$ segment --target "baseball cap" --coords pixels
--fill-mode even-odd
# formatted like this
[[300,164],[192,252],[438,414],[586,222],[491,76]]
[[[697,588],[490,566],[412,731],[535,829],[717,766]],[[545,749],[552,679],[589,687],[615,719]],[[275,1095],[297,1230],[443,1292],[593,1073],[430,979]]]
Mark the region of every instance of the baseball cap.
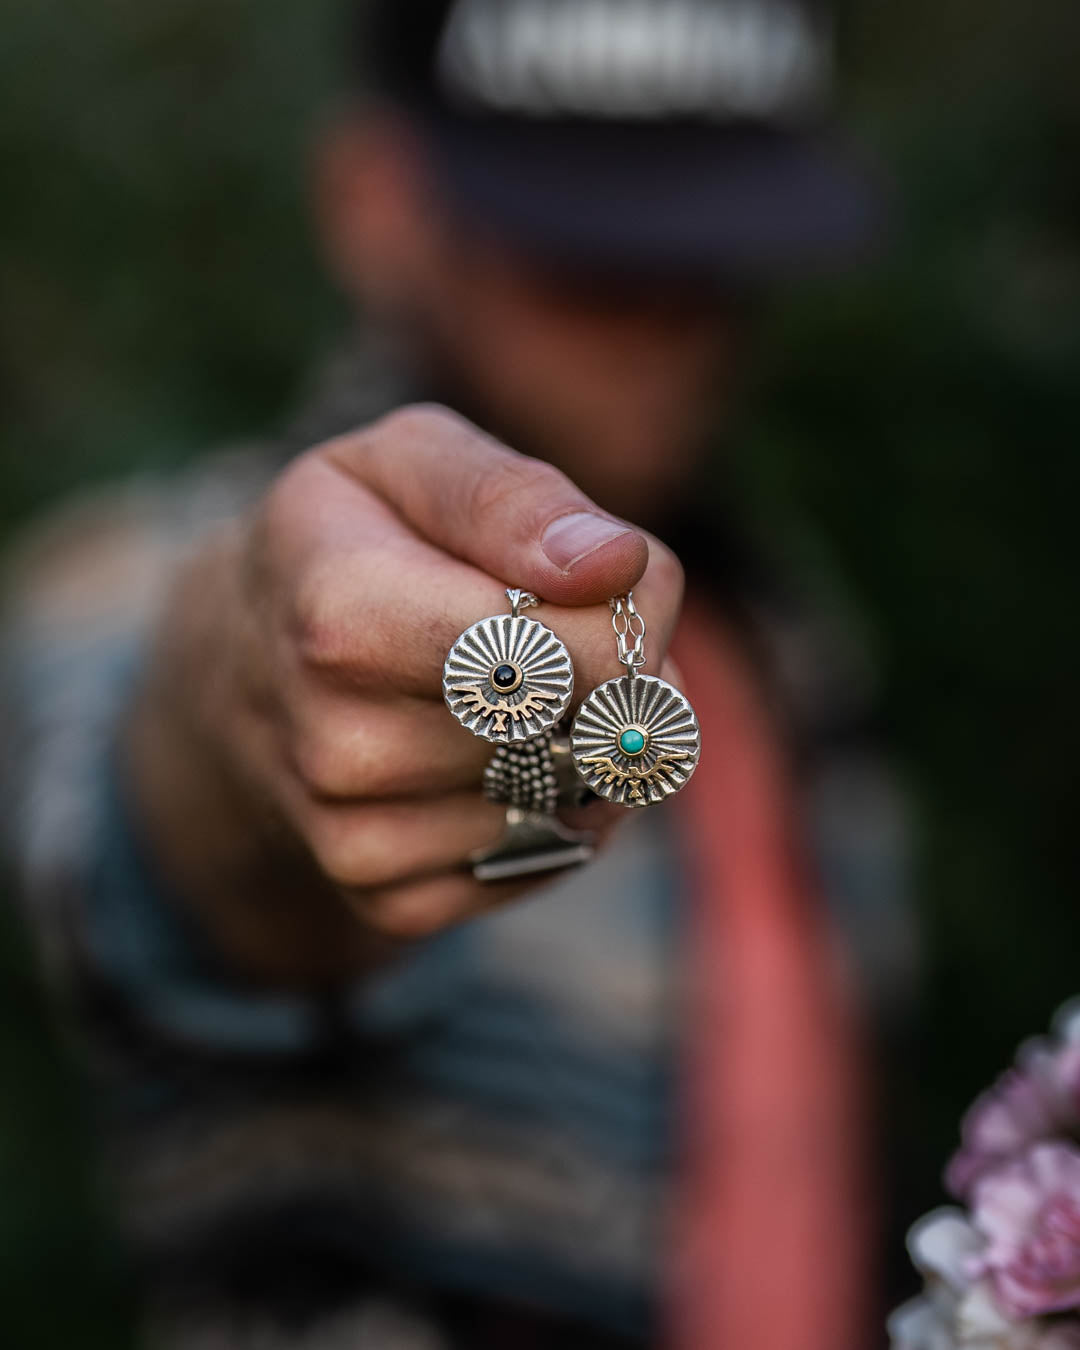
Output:
[[549,260],[599,271],[754,279],[851,260],[879,235],[884,213],[880,180],[832,123],[833,33],[830,13],[821,0],[370,0],[358,12],[353,52],[356,77],[399,104],[420,128],[445,191],[471,221]]

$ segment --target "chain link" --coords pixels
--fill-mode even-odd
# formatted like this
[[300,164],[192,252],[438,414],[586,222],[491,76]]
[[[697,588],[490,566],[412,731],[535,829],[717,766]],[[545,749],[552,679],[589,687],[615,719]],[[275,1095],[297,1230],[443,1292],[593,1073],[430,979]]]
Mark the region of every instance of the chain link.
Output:
[[521,609],[526,609],[539,606],[540,602],[537,596],[517,588],[507,588],[505,593],[510,603],[512,616],[517,618]]
[[644,645],[646,626],[634,603],[632,591],[622,596],[612,598],[610,602],[612,613],[612,626],[616,635],[618,648],[618,660],[625,666],[631,675],[646,664]]

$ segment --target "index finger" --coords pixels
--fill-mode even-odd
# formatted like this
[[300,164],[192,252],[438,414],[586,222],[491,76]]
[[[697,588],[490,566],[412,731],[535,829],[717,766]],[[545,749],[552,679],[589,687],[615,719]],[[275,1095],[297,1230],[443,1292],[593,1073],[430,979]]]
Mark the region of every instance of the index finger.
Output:
[[645,573],[650,549],[644,534],[599,508],[558,469],[513,451],[445,409],[424,406],[400,410],[367,429],[330,442],[323,450],[336,466],[382,498],[415,531],[438,548],[496,578],[505,578],[547,600],[567,607],[595,604],[633,588]]

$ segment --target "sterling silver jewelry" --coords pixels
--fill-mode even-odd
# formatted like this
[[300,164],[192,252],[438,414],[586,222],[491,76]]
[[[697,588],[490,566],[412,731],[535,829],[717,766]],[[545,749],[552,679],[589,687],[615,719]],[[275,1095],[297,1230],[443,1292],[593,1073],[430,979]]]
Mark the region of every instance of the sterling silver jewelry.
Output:
[[531,741],[552,731],[568,710],[573,690],[574,668],[567,648],[546,625],[521,615],[520,610],[538,605],[537,597],[517,589],[507,589],[511,614],[488,617],[466,629],[451,648],[444,665],[443,688],[446,704],[459,722],[475,735],[494,743],[508,745]]
[[552,750],[552,738],[550,734],[522,744],[498,746],[484,773],[483,794],[492,801],[547,815],[554,814],[558,801],[558,787]]
[[645,625],[630,594],[611,600],[613,628],[616,634],[619,661],[626,667],[626,675],[602,684],[588,695],[577,712],[571,731],[571,748],[577,772],[592,791],[609,801],[628,807],[644,807],[664,800],[686,786],[700,759],[700,726],[688,699],[664,679],[637,673],[647,660],[644,653]]
[[553,815],[558,806],[578,806],[587,793],[572,766],[568,736],[547,734],[529,742],[498,746],[484,774],[484,796],[507,807],[505,831],[497,844],[473,854],[470,860],[475,879],[482,882],[495,882],[582,865],[594,856],[594,834],[569,828]]
[[520,744],[498,746],[485,770],[483,782],[484,795],[491,801],[549,815],[559,808],[578,808],[586,803],[591,794],[579,777],[573,764],[569,736],[562,731]]
[[590,861],[594,853],[593,833],[571,829],[551,815],[528,811],[515,806],[507,806],[504,835],[494,846],[474,852],[469,861],[475,880],[484,883],[497,882],[579,866]]

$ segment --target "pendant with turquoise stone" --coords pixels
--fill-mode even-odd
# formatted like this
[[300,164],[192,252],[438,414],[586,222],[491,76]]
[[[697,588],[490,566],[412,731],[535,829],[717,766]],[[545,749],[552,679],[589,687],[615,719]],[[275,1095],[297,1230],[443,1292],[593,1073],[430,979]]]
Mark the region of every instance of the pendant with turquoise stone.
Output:
[[640,808],[664,801],[682,789],[690,779],[700,758],[701,738],[699,723],[686,697],[668,682],[650,675],[634,674],[611,680],[595,688],[582,702],[571,728],[571,750],[576,770],[586,785],[600,797],[625,807]]

